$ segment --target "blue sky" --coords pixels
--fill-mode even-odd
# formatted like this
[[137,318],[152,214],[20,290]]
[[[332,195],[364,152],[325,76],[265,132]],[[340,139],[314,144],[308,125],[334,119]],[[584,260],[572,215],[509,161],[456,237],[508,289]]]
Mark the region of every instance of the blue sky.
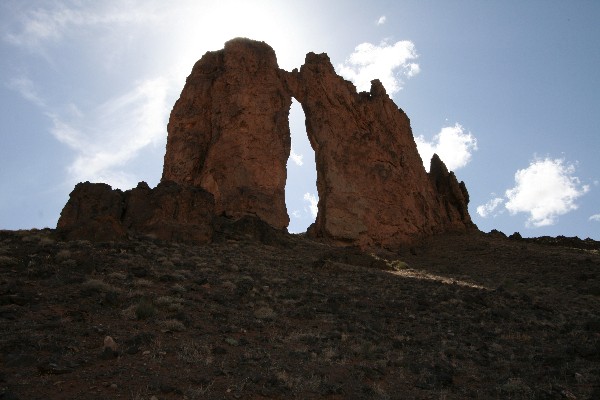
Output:
[[[79,181],[105,182],[125,190],[143,180],[155,187],[161,176],[168,116],[195,61],[207,51],[222,49],[224,42],[238,35],[268,42],[276,51],[280,66],[288,70],[301,66],[308,51],[328,53],[337,71],[364,91],[370,79],[380,78],[397,105],[409,115],[421,156],[428,159],[434,150],[467,186],[471,195],[470,213],[481,230],[498,229],[508,234],[517,231],[524,236],[561,235],[600,238],[600,128],[597,120],[600,112],[600,2],[594,1],[301,1],[101,1],[3,1],[0,5],[0,144],[0,229],[53,228],[72,188]],[[314,156],[304,132],[304,118],[300,106],[293,104],[290,117],[293,152],[288,163],[286,201],[291,220],[290,231],[301,232],[313,221],[316,197]]]

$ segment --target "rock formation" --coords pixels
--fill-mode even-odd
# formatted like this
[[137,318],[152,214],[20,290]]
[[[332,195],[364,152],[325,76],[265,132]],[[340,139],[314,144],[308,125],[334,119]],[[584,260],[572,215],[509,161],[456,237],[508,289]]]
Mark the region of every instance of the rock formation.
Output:
[[286,164],[289,157],[291,142],[288,119],[291,102],[282,74],[278,67],[274,51],[267,44],[246,40],[234,40],[227,43],[224,50],[206,53],[194,66],[179,99],[172,110],[168,126],[168,138],[162,179],[176,182],[182,185],[200,186],[212,193],[215,199],[215,213],[237,218],[246,215],[254,215],[278,229],[285,229],[289,222],[285,201]]
[[290,152],[289,112],[292,96],[300,102],[305,113],[307,134],[315,153],[319,199],[317,219],[307,233],[336,243],[393,248],[427,236],[451,230],[467,230],[474,227],[468,213],[468,195],[464,183],[460,183],[437,156],[432,157],[430,174],[425,171],[413,137],[408,117],[389,97],[380,81],[373,80],[370,92],[357,93],[355,86],[337,75],[327,55],[309,53],[301,69],[290,72],[279,69],[274,51],[267,44],[246,39],[235,39],[226,43],[223,50],[206,53],[195,65],[170,116],[162,182],[155,190],[143,185],[128,192],[111,191],[109,185],[81,184],[77,186],[61,216],[58,227],[72,235],[120,236],[129,231],[155,234],[161,238],[194,241],[209,241],[214,226],[224,226],[222,218],[237,220],[257,219],[278,230],[285,230],[289,222],[285,201],[286,165]]
[[58,233],[68,239],[82,239],[98,241],[118,240],[126,237],[129,232],[153,236],[161,240],[197,243],[204,243],[212,240],[213,230],[214,201],[212,195],[198,187],[190,186],[183,187],[173,182],[165,181],[152,190],[145,182],[139,183],[137,187],[128,191],[114,190],[107,184],[86,182],[77,184],[62,212],[57,227]]
[[317,220],[310,230],[310,234],[366,247],[371,245],[390,247],[442,231],[448,227],[459,228],[463,220],[440,209],[438,192],[430,185],[413,137],[408,117],[390,98],[379,80],[373,80],[370,92],[357,93],[354,85],[337,75],[327,55],[309,53],[299,72],[294,71],[286,77],[292,95],[302,104],[306,118],[307,133],[316,156],[317,184],[319,199]]
[[472,225],[468,211],[469,195],[466,186],[462,181],[459,183],[454,173],[449,171],[437,154],[434,154],[431,160],[430,167],[429,177],[437,195],[438,202],[438,210],[440,214],[441,220],[444,224],[445,230],[461,230]]

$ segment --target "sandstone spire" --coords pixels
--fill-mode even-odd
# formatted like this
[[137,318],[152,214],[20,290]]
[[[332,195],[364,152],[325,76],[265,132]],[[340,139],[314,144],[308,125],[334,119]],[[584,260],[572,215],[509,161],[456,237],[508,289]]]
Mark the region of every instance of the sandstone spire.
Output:
[[223,50],[206,53],[194,66],[179,99],[172,110],[168,126],[168,138],[162,180],[169,180],[184,185],[200,186],[212,193],[215,199],[215,213],[235,218],[250,214],[254,215],[278,229],[286,229],[289,219],[285,205],[286,164],[289,156],[291,143],[288,119],[291,100],[280,73],[274,51],[266,43],[240,39],[227,42]]

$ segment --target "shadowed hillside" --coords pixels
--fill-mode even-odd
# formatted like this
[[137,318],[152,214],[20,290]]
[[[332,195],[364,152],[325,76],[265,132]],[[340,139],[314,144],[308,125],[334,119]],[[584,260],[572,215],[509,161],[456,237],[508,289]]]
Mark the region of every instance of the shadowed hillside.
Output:
[[435,237],[398,253],[369,254],[350,248],[335,248],[299,235],[282,236],[268,244],[231,235],[204,246],[169,243],[149,238],[134,238],[119,242],[59,241],[52,231],[0,231],[0,399],[348,399],[491,399],[591,399],[600,397],[600,243],[589,241],[554,239],[554,244],[540,243],[478,233]]

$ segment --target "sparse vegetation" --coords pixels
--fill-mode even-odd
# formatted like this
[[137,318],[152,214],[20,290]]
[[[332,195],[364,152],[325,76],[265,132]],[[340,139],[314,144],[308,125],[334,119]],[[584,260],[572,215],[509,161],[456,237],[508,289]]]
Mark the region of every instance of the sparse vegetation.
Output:
[[153,282],[151,280],[143,278],[139,278],[141,279],[136,279],[134,282],[134,286],[140,288],[148,288],[153,286]]
[[189,340],[181,344],[178,352],[177,353],[177,358],[182,361],[186,363],[193,364],[203,364],[207,366],[212,364],[214,360],[211,349],[208,345],[202,344],[194,340]]
[[185,326],[181,321],[174,319],[170,319],[168,320],[160,321],[159,325],[165,330],[167,331],[176,332],[180,332],[185,331],[186,327]]
[[[470,237],[453,236],[436,238],[416,249],[378,256],[332,248],[295,234],[287,247],[266,246],[248,241],[217,243],[204,246],[173,245],[146,238],[119,243],[61,242],[41,231],[0,234],[0,398],[208,398],[346,398],[369,399],[417,398],[454,399],[472,398],[559,399],[600,397],[599,333],[600,329],[600,256],[591,249],[561,248],[554,241],[551,246],[482,235]],[[118,346],[117,352],[102,353],[104,337],[111,336]],[[42,236],[55,241],[50,245],[41,243]]]
[[19,263],[18,259],[11,257],[2,255],[1,257],[0,255],[0,266],[7,267],[13,267],[19,264]]
[[154,305],[150,300],[146,299],[142,299],[135,307],[135,315],[138,320],[145,320],[151,318],[155,316],[157,311]]
[[108,283],[107,283],[100,279],[89,279],[82,284],[82,292],[87,293],[95,292],[100,293],[115,292],[119,292],[120,289]]
[[183,302],[185,301],[181,298],[170,296],[159,296],[155,301],[155,305],[159,307],[167,310],[173,312],[179,312],[183,311],[184,307]]
[[398,260],[393,260],[395,261],[388,262],[388,264],[392,270],[398,271],[408,269],[410,268],[408,264],[405,262]]
[[57,262],[61,262],[69,260],[72,256],[72,252],[70,250],[66,249],[62,249],[56,254],[55,258]]
[[273,309],[267,306],[264,306],[259,308],[254,312],[254,316],[258,319],[271,319],[275,318],[276,315]]
[[110,279],[121,282],[126,280],[127,279],[127,275],[124,273],[120,271],[116,271],[109,273],[108,276]]
[[172,286],[171,291],[176,294],[184,294],[187,290],[184,285],[180,284],[176,284]]

